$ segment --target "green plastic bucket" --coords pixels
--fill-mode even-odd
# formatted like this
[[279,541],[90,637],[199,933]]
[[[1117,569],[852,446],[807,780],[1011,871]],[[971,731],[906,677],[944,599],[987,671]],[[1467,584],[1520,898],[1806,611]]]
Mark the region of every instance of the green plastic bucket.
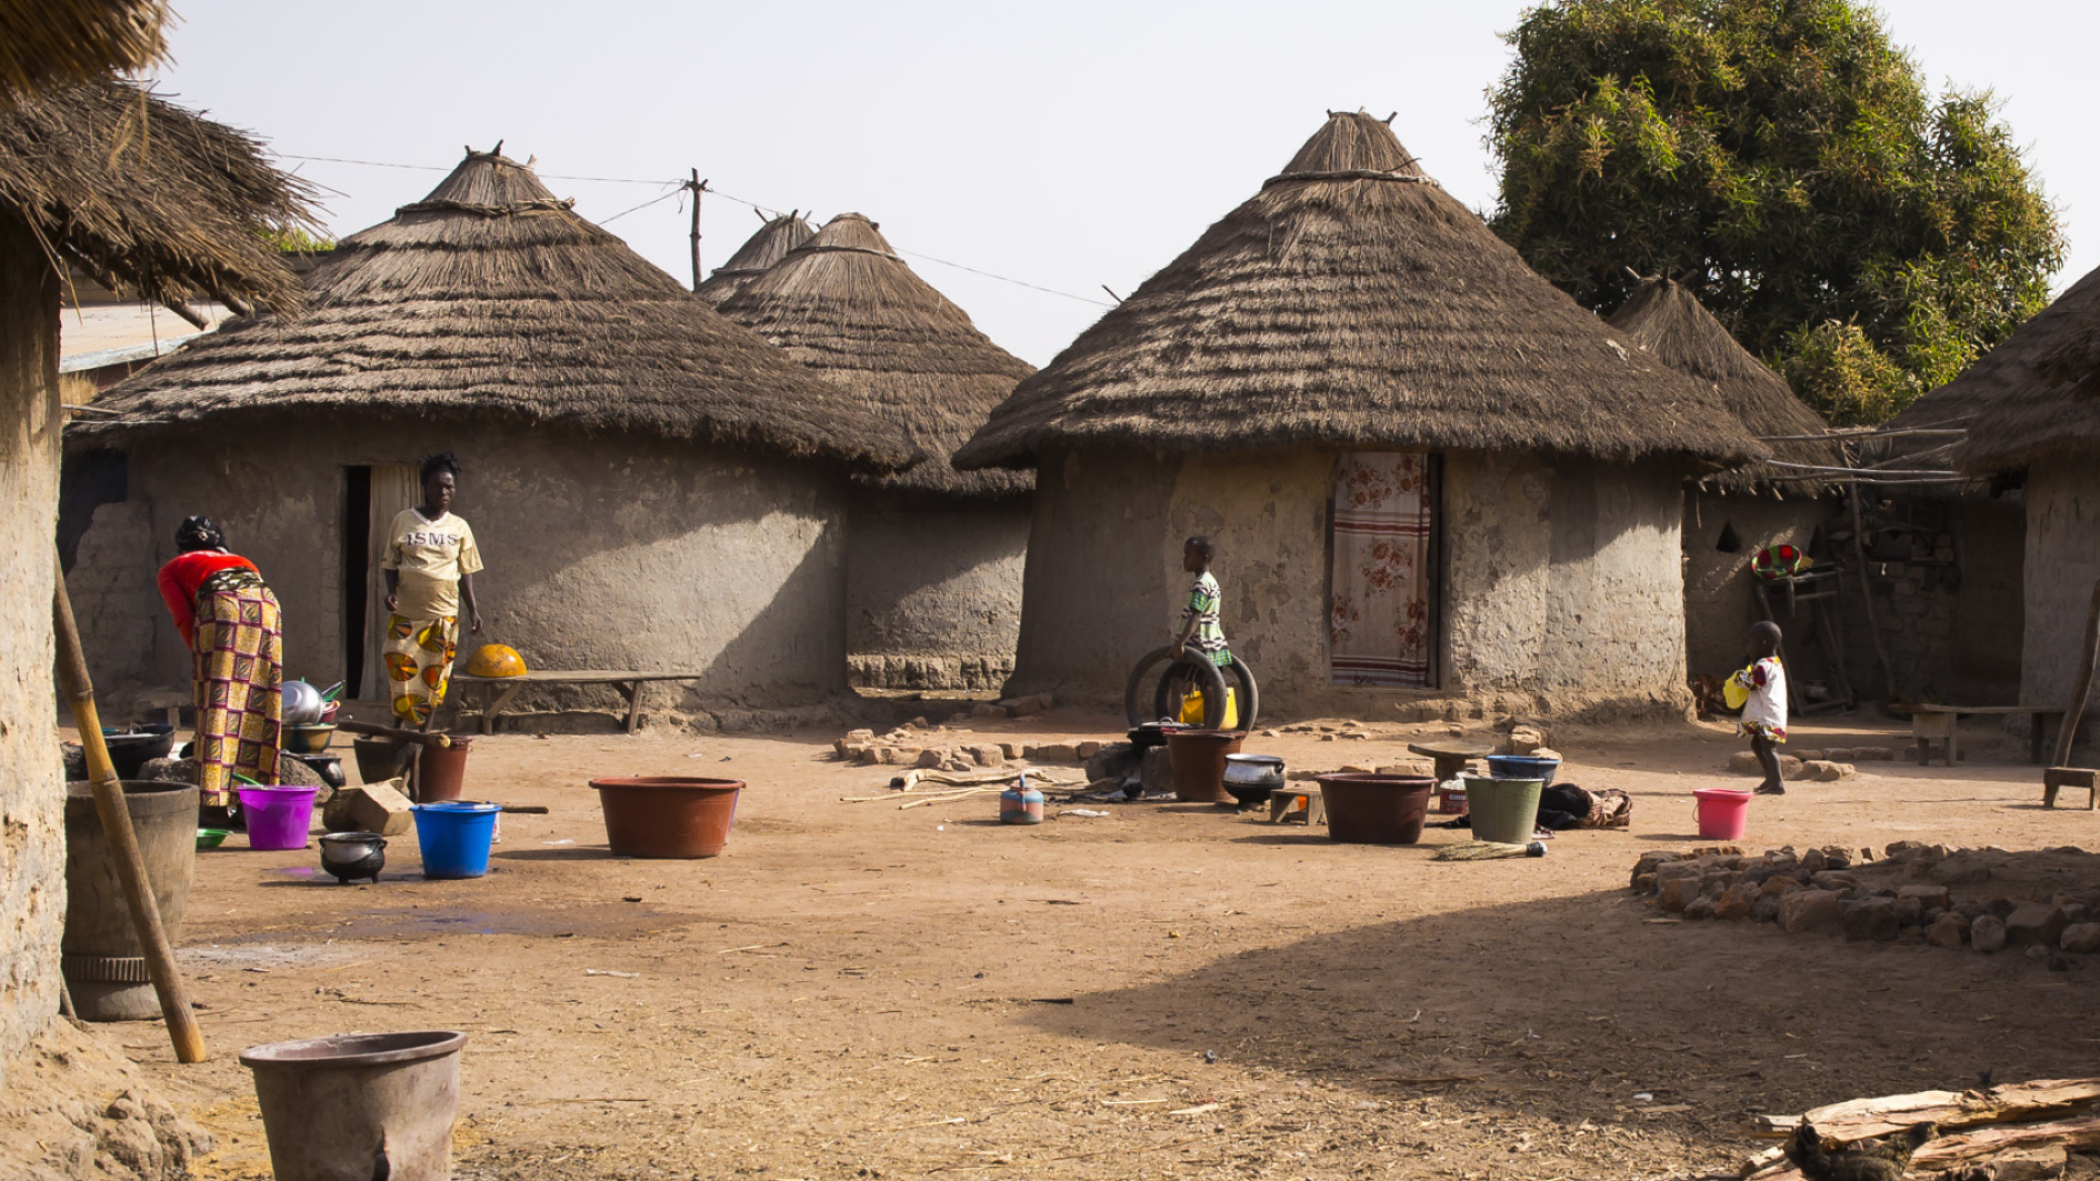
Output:
[[1543,784],[1541,779],[1497,779],[1468,777],[1464,780],[1472,832],[1475,839],[1508,844],[1527,844],[1533,839]]

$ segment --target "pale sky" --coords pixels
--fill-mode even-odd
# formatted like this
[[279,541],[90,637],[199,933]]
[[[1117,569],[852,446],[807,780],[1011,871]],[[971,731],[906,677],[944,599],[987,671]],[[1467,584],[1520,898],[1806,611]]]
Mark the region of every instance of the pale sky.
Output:
[[[687,216],[676,197],[615,218],[667,189],[573,177],[677,180],[696,167],[718,193],[703,204],[703,264],[718,267],[760,222],[735,196],[770,208],[869,214],[914,267],[1005,348],[1040,366],[1103,312],[1104,286],[1125,295],[1277,172],[1332,108],[1393,112],[1399,137],[1452,194],[1479,211],[1491,206],[1495,184],[1483,138],[1484,93],[1510,61],[1499,37],[1530,4],[1511,0],[1255,3],[1068,0],[1055,4],[897,0],[887,3],[624,0],[373,0],[327,5],[281,0],[175,0],[174,62],[159,73],[162,93],[262,136],[288,167],[324,186],[328,224],[341,235],[372,225],[425,194],[470,144],[536,162],[549,187],[682,281],[689,280]],[[1932,87],[1990,88],[2065,222],[2071,248],[2057,291],[2100,263],[2100,162],[2088,112],[2091,47],[2100,43],[2100,5],[2069,0],[1894,0],[1881,8],[1894,40],[1912,50]],[[918,258],[926,255],[1082,298],[1073,300]],[[327,157],[436,170],[335,163],[294,157]]]

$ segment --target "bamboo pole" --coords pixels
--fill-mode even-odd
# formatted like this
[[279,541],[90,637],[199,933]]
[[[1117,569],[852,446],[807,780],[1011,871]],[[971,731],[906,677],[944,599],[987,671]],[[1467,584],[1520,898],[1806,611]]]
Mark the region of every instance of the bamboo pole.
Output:
[[69,700],[84,752],[98,817],[108,839],[118,876],[179,1063],[203,1062],[205,1044],[158,911],[120,783],[104,742],[93,692],[63,574],[54,553],[53,617],[59,680]]

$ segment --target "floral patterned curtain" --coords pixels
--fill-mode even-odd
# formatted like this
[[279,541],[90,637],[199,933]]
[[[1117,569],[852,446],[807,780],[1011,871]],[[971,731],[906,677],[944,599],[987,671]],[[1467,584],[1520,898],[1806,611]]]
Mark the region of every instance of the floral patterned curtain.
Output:
[[1367,452],[1343,454],[1337,463],[1334,496],[1330,631],[1331,681],[1338,685],[1413,688],[1430,688],[1435,629],[1430,615],[1434,601],[1432,532],[1435,501],[1430,454]]

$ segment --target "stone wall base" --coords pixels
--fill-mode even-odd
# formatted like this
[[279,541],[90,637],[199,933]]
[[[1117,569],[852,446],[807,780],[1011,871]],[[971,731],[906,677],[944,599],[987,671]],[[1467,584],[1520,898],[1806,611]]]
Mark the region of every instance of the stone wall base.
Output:
[[915,655],[854,654],[848,657],[849,683],[857,689],[1000,691],[1014,671],[1013,655],[919,656]]

